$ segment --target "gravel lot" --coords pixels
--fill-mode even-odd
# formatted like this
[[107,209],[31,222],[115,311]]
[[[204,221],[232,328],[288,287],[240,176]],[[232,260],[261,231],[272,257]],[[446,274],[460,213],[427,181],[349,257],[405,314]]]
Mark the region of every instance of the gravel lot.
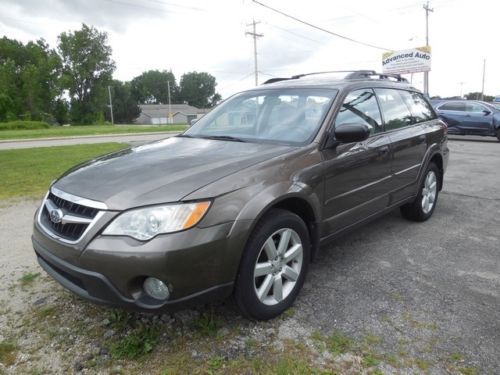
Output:
[[308,373],[314,369],[334,371],[338,373],[452,373],[461,374],[498,373],[500,366],[500,188],[500,142],[479,142],[457,139],[450,141],[451,157],[443,191],[432,219],[420,225],[406,221],[396,211],[343,238],[322,251],[311,267],[308,278],[294,308],[283,317],[264,323],[249,322],[239,316],[230,302],[159,316],[127,313],[86,303],[71,295],[49,279],[37,265],[30,244],[32,217],[38,201],[0,202],[0,374],[35,373],[154,373],[246,373],[257,372]]

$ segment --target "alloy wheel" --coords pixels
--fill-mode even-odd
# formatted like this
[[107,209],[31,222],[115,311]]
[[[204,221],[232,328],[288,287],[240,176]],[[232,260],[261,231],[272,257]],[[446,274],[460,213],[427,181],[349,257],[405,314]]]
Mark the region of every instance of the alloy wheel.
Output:
[[294,288],[299,277],[303,264],[303,246],[300,237],[293,229],[287,228],[283,228],[273,233],[264,243],[257,258],[254,270],[254,287],[256,295],[261,302],[266,305],[275,305],[287,298]]
[[422,198],[421,202],[423,213],[428,214],[433,208],[436,200],[437,190],[437,178],[435,173],[432,169],[427,174],[425,179],[424,184],[422,191]]

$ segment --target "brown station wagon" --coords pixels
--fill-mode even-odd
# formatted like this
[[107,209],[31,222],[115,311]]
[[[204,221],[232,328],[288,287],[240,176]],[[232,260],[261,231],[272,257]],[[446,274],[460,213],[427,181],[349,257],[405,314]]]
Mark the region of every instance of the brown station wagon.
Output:
[[426,98],[401,77],[379,74],[372,71],[353,71],[338,79],[327,73],[309,74],[271,80],[259,87],[234,95],[215,108],[181,135],[107,155],[74,167],[53,183],[36,215],[32,240],[38,260],[43,269],[67,289],[88,300],[145,311],[160,311],[189,303],[201,303],[233,295],[243,315],[255,319],[271,319],[292,305],[304,282],[309,264],[321,246],[357,226],[399,207],[404,217],[417,221],[428,220],[435,208],[448,158],[446,125],[439,120]]

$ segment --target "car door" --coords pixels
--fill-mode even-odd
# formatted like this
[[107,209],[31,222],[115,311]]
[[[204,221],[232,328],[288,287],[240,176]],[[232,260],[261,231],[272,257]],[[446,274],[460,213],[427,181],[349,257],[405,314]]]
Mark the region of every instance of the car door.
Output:
[[430,106],[420,93],[399,89],[375,89],[376,94],[379,101],[385,128],[391,142],[392,154],[392,161],[391,166],[394,177],[394,189],[391,195],[391,205],[405,199],[414,194],[420,169],[427,149],[427,134],[433,130],[432,124],[436,119]]
[[390,141],[383,131],[381,115],[373,89],[360,89],[351,92],[346,96],[340,109],[334,121],[333,128],[350,123],[363,123],[370,127],[372,135],[366,140],[358,143],[340,144],[322,151],[325,180],[324,203],[324,209],[323,213],[324,221],[322,231],[323,235],[335,233],[372,215],[387,207],[391,174],[390,161]]
[[467,102],[465,105],[465,117],[463,123],[463,127],[467,132],[469,134],[484,135],[488,135],[492,134],[493,115],[493,111],[487,108],[480,103],[472,102]]
[[437,110],[439,117],[443,119],[448,125],[448,130],[449,134],[465,134],[466,130],[464,127],[464,122],[466,118],[466,114],[465,110],[466,108],[465,101],[455,101],[453,102],[446,102],[442,104],[437,106]]

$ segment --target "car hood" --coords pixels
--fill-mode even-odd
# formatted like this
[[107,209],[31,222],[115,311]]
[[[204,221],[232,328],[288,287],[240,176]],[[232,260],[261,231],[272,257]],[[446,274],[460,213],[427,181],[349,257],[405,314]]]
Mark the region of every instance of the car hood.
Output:
[[58,189],[77,196],[106,203],[110,210],[121,210],[144,205],[178,201],[189,194],[219,179],[253,165],[285,153],[293,149],[293,147],[270,144],[247,143],[195,138],[173,137],[164,140],[124,150],[95,159],[77,166],[65,173],[54,185]]

